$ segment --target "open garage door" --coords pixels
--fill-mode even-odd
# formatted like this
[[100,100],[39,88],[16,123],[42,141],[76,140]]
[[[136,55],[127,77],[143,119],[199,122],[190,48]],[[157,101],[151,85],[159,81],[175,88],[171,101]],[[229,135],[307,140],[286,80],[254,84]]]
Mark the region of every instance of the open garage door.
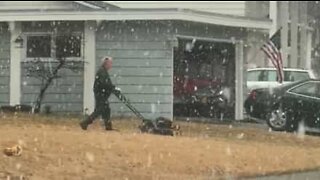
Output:
[[230,42],[224,42],[212,40],[189,38],[178,38],[178,45],[174,50],[174,116],[193,117],[198,117],[217,118],[221,119],[228,118],[234,118],[235,112],[235,51],[235,45]]

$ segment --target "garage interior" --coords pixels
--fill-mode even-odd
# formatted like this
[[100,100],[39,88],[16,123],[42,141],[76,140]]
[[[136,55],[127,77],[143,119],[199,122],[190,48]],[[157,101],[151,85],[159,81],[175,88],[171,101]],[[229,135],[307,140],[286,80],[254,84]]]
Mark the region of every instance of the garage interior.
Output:
[[[204,117],[212,119],[218,118],[222,120],[228,118],[234,118],[235,92],[235,44],[228,42],[224,42],[220,41],[190,38],[178,38],[178,46],[174,48],[174,117]],[[226,98],[227,104],[223,110],[213,103],[209,103],[208,99],[216,99],[221,96],[216,94],[219,90],[223,92],[222,96]],[[201,97],[201,100],[194,102],[197,96]]]

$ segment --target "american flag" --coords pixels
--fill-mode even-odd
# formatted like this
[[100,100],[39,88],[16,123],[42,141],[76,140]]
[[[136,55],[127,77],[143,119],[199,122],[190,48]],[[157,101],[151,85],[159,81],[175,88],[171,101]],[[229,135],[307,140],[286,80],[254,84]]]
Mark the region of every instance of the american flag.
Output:
[[277,72],[278,82],[281,83],[283,82],[284,78],[283,66],[283,62],[280,49],[281,49],[281,27],[261,48],[262,51],[266,54],[268,58],[272,63],[275,68],[276,68]]

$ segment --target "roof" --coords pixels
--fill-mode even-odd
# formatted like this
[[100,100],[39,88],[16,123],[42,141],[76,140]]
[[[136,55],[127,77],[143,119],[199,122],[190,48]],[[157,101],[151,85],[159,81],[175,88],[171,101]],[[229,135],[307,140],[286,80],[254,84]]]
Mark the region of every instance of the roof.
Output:
[[103,1],[117,6],[118,6],[122,9],[130,9],[134,8],[139,9],[150,9],[171,8],[190,9],[197,10],[205,12],[213,12],[221,14],[231,14],[241,16],[245,16],[246,12],[246,2],[244,1]]
[[109,3],[105,3],[101,1],[0,1],[0,12],[9,12],[30,11],[45,11],[43,12],[55,10],[58,11],[103,11],[120,9],[120,8],[116,6]]
[[211,24],[234,27],[239,27],[260,29],[268,31],[270,29],[272,22],[270,19],[257,19],[237,16],[227,15],[223,15],[215,13],[204,12],[187,9],[127,9],[123,10],[115,8],[107,11],[96,10],[92,11],[68,11],[64,10],[60,11],[53,10],[53,11],[48,10],[46,11],[21,11],[11,12],[13,11],[6,12],[0,11],[0,22],[17,21],[53,21],[58,20],[75,21],[75,20],[79,21],[84,20],[84,21],[93,20],[179,20],[197,22]]
[[109,3],[107,3],[100,1],[72,1],[83,6],[85,6],[92,9],[97,10],[97,9],[104,10],[116,9],[120,9],[120,7],[113,5]]

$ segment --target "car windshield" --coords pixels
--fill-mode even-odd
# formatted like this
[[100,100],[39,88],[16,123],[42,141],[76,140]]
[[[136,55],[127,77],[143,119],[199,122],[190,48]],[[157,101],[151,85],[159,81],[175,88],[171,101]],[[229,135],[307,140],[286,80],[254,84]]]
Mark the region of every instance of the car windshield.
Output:
[[310,79],[308,72],[304,72],[292,71],[286,71],[284,72],[285,78],[284,76],[286,82],[287,81],[298,81],[308,79]]
[[[265,81],[276,82],[278,78],[277,71],[275,70],[251,70],[253,71],[248,71],[247,77],[247,81]],[[294,71],[284,70],[284,81],[288,82],[293,81],[298,81],[303,80],[310,79],[308,72],[302,71]]]

